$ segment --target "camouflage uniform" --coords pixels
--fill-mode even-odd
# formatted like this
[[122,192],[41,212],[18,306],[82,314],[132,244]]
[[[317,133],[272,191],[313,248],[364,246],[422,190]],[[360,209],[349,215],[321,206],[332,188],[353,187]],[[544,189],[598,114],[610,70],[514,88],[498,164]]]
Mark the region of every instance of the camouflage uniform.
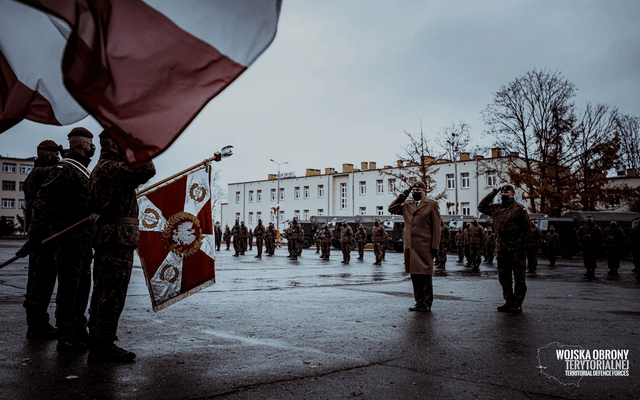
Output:
[[257,225],[253,233],[256,239],[256,241],[257,253],[256,258],[261,258],[262,256],[263,244],[263,240],[265,233],[265,229],[263,225],[261,220],[259,220]]
[[549,259],[549,267],[552,268],[556,266],[556,254],[558,253],[559,245],[559,235],[555,231],[555,227],[554,229],[552,225],[547,233],[545,240],[547,255]]
[[446,268],[447,254],[449,243],[451,238],[450,235],[450,231],[446,224],[442,220],[441,227],[441,235],[440,244],[438,252],[437,259],[438,268]]
[[383,227],[383,233],[384,235],[381,248],[382,254],[382,260],[384,261],[386,256],[387,244],[389,236],[385,229]]
[[587,272],[584,276],[588,279],[595,279],[595,270],[597,267],[597,259],[598,251],[603,241],[601,228],[592,221],[585,223],[577,230],[576,235],[582,246],[584,264]]
[[618,275],[617,271],[620,266],[620,253],[626,242],[626,237],[623,230],[619,227],[615,221],[612,221],[610,226],[604,230],[604,236],[606,248],[608,266],[609,270],[609,275]]
[[266,231],[266,247],[267,255],[269,256],[273,256],[275,252],[276,243],[275,245],[275,243],[277,235],[277,232],[273,224],[274,223],[270,223]]
[[343,259],[342,263],[350,263],[351,244],[353,237],[353,230],[348,224],[344,223],[340,230],[341,249],[343,255]]
[[232,238],[231,232],[227,224],[225,227],[225,230],[223,236],[224,240],[226,244],[226,250],[228,251],[230,248],[231,240],[231,236]]
[[[48,324],[49,319],[48,308],[55,285],[57,273],[55,259],[54,244],[48,243],[29,254],[28,276],[25,300],[23,305],[26,310],[28,328],[28,337],[42,330],[56,331]],[[57,160],[50,161],[45,159],[37,158],[34,163],[34,167],[25,179],[23,187],[25,199],[25,226],[28,230],[31,221],[31,214],[34,200],[40,188],[56,164]],[[45,238],[51,235],[49,223],[43,233]]]
[[629,235],[629,243],[631,248],[633,260],[634,267],[633,272],[640,272],[640,221],[635,221]]
[[331,245],[332,245],[333,232],[329,229],[328,224],[324,224],[321,231],[321,244],[322,254],[321,258],[328,260],[330,256]]
[[[479,212],[492,216],[496,233],[496,242],[498,250],[497,256],[499,279],[503,292],[503,297],[507,303],[498,310],[507,311],[521,311],[521,306],[527,290],[526,281],[526,271],[524,251],[524,244],[528,242],[530,231],[530,222],[528,214],[524,206],[511,199],[501,204],[492,204],[493,199],[499,190],[494,190],[481,201],[478,207]],[[512,288],[512,273],[514,283]]]
[[222,231],[219,223],[216,223],[214,227],[215,243],[216,251],[220,251],[222,239]]
[[243,221],[241,221],[240,230],[240,234],[239,238],[240,238],[241,251],[240,255],[245,255],[245,253],[247,249],[247,241],[249,236],[247,227],[246,226]]
[[250,229],[249,229],[247,234],[247,238],[248,250],[252,250],[253,242],[253,238],[254,234],[252,230]]
[[[58,274],[58,289],[56,299],[57,306],[56,315],[59,332],[59,349],[65,349],[65,343],[71,344],[70,351],[87,351],[77,344],[79,339],[86,340],[87,335],[86,328],[87,320],[85,315],[91,287],[91,268],[92,252],[90,246],[91,227],[89,223],[84,223],[56,239],[54,243],[56,263]],[[29,233],[29,240],[41,241],[51,232],[59,232],[90,216],[88,181],[89,183],[89,173],[86,166],[90,163],[90,159],[70,149],[66,154],[66,158],[54,167],[40,189],[33,203],[33,210]]]
[[528,265],[528,272],[535,273],[538,265],[537,256],[538,250],[543,240],[542,234],[533,221],[531,221],[530,236],[528,244],[526,248],[526,253]]
[[297,257],[301,255],[302,248],[301,244],[304,237],[304,233],[301,226],[298,224],[297,219],[294,219],[289,229],[290,229],[288,240],[291,244],[291,248],[292,260],[297,260]]
[[94,233],[91,241],[95,252],[93,293],[91,298],[89,328],[92,341],[92,352],[95,347],[109,348],[116,338],[119,319],[124,306],[133,266],[133,253],[139,241],[138,205],[136,195],[136,188],[154,176],[156,172],[153,162],[148,162],[137,168],[129,168],[124,161],[124,157],[113,151],[103,150],[99,161],[92,173],[89,185],[91,200],[91,211],[100,216],[94,226]]
[[361,223],[355,234],[355,236],[358,248],[359,260],[363,260],[364,253],[364,249],[366,244],[367,238],[367,233],[362,224]]
[[231,235],[233,236],[233,244],[235,252],[236,253],[232,256],[238,256],[242,254],[242,231],[240,226],[239,221],[236,220],[236,222],[231,231]]
[[466,223],[463,229],[463,237],[464,255],[466,259],[466,263],[465,267],[472,267],[472,263],[470,251],[469,232],[469,225],[467,224]]
[[494,256],[495,250],[495,235],[492,230],[492,229],[489,228],[485,237],[485,262],[489,263],[493,263]]
[[458,262],[463,262],[464,260],[464,235],[462,231],[458,231],[455,236],[456,246],[458,258]]
[[313,239],[316,245],[316,253],[318,253],[320,252],[321,244],[321,239],[319,235],[320,233],[320,229],[316,229],[314,235],[313,234]]
[[469,226],[467,230],[468,234],[469,245],[470,263],[473,271],[478,271],[481,260],[481,253],[482,247],[484,243],[484,232],[482,227],[478,224],[477,219],[474,218],[474,220]]
[[374,227],[372,231],[372,240],[374,247],[374,253],[376,261],[375,261],[374,265],[380,265],[383,258],[383,250],[385,237],[384,239],[385,232],[384,227],[380,225],[379,220],[376,219]]

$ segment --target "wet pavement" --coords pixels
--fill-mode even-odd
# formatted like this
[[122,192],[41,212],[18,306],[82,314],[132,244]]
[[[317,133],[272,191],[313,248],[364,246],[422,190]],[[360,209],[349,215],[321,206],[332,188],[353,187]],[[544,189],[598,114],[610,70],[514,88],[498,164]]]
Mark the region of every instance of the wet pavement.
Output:
[[[623,261],[619,278],[608,278],[604,260],[599,260],[598,281],[584,282],[581,259],[559,260],[559,266],[552,270],[541,257],[537,275],[528,275],[528,291],[522,314],[498,313],[495,308],[503,303],[495,265],[482,264],[480,273],[471,273],[450,254],[446,271],[434,277],[435,302],[431,313],[409,313],[413,300],[410,279],[403,271],[401,254],[390,251],[382,267],[373,266],[373,252],[366,250],[364,263],[354,251],[350,265],[340,264],[341,253],[334,250],[330,261],[320,260],[314,250],[305,250],[299,261],[288,261],[285,248],[277,251],[275,257],[254,258],[255,250],[237,259],[223,249],[217,256],[217,284],[154,314],[140,268],[135,268],[119,330],[119,345],[138,354],[135,363],[122,365],[87,365],[87,356],[57,354],[54,342],[38,342],[26,340],[26,319],[22,304],[28,264],[25,258],[0,270],[0,399],[61,398],[100,399],[341,399],[358,398],[373,399],[448,398],[493,399],[637,399],[640,394],[640,285],[629,261]],[[628,350],[627,362],[617,366],[629,376],[600,376],[566,377],[566,369],[575,369],[557,358],[556,349],[575,349],[579,346],[595,355],[594,350]],[[19,241],[0,241],[0,260],[7,260],[23,243]]]

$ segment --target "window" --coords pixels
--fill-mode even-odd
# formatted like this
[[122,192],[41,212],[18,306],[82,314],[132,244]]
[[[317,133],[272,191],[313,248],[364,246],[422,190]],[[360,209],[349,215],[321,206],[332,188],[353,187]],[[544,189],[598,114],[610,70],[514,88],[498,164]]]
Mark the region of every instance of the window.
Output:
[[20,173],[23,174],[27,174],[31,171],[33,167],[31,165],[21,164],[20,167]]
[[20,181],[22,182],[19,182],[19,191],[23,192],[24,190],[24,181]]
[[377,206],[376,209],[376,215],[380,216],[384,215],[384,210],[383,206]]
[[382,194],[384,189],[383,180],[377,180],[376,183],[376,190],[377,194]]
[[309,210],[304,210],[303,212],[303,216],[304,220],[309,220]]
[[452,215],[456,214],[455,204],[453,203],[447,203],[447,213],[448,215]]
[[294,190],[294,199],[298,200],[299,198],[300,200],[300,187],[295,187]]
[[253,212],[249,212],[249,224],[253,224],[254,222],[254,214]]
[[236,192],[235,201],[236,203],[240,203],[240,192]]
[[304,186],[304,191],[303,196],[304,194],[304,199],[309,199],[310,197],[310,193],[309,186]]
[[284,188],[280,188],[280,192],[279,196],[280,200],[284,200],[285,198],[285,190]]
[[284,211],[281,211],[279,212],[280,216],[280,223],[284,223],[285,219],[285,215]]
[[469,188],[470,186],[469,173],[461,173],[461,188]]
[[497,183],[497,175],[496,171],[489,171],[487,174],[487,186],[491,187],[495,187]]
[[317,211],[317,215],[320,216],[324,215],[324,213],[323,209],[318,209]]
[[396,191],[395,180],[396,179],[389,179],[388,182],[388,191],[389,193],[393,193]]
[[455,187],[455,179],[454,174],[446,174],[447,184],[447,189],[454,189]]
[[468,202],[464,203],[463,201],[462,206],[462,214],[465,215],[470,215],[470,204]]
[[2,208],[14,208],[16,205],[16,201],[13,199],[2,199]]
[[270,216],[270,222],[276,223],[276,216],[274,212],[275,211],[271,211]]
[[300,210],[294,210],[294,218],[295,218],[299,220],[300,220]]
[[318,198],[323,198],[324,196],[324,186],[322,185],[318,185]]
[[340,200],[341,198],[340,207],[342,209],[346,209],[347,207],[347,184],[345,183],[341,183],[340,186]]
[[[240,213],[236,213],[235,216],[235,220],[238,220],[239,222],[240,218]],[[235,224],[235,221],[234,222]]]
[[26,203],[24,199],[20,199],[19,201],[19,205],[18,208],[21,209],[25,209],[26,207]]
[[261,220],[262,216],[261,218],[261,212],[256,212],[256,216],[257,220]]
[[8,163],[4,162],[2,172],[9,173],[15,173],[16,171],[16,164],[14,163]]
[[7,191],[14,191],[16,190],[16,186],[15,181],[2,181],[2,190]]
[[276,201],[276,189],[271,189],[271,201],[274,202]]
[[262,200],[262,190],[257,190],[257,202],[261,202]]
[[359,194],[362,195],[366,195],[366,181],[360,181],[359,184]]
[[362,215],[366,215],[366,207],[360,207],[359,210],[359,214]]
[[253,202],[254,200],[254,191],[249,191],[249,202]]

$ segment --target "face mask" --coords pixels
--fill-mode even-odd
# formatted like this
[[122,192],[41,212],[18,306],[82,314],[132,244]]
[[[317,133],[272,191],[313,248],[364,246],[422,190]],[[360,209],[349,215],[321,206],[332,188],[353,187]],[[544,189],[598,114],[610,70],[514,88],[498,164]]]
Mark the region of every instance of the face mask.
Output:
[[587,223],[589,225],[593,225],[593,221],[592,220],[588,220]]
[[506,195],[502,195],[501,198],[502,203],[509,203],[511,200],[510,196]]
[[375,226],[379,226],[379,222],[376,221],[374,224]]
[[91,149],[87,150],[87,157],[90,158],[94,156],[96,147],[94,144],[90,143],[90,148]]
[[422,197],[422,193],[420,192],[414,192],[413,191],[412,196],[415,201],[419,201]]

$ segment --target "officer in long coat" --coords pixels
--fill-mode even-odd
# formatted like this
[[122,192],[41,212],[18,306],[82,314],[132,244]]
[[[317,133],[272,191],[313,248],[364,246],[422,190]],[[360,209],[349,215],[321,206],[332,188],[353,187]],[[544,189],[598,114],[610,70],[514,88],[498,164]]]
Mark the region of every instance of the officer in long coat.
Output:
[[[499,189],[495,189],[481,201],[478,207],[479,211],[492,217],[496,231],[498,253],[497,257],[499,281],[502,287],[505,304],[497,308],[499,312],[506,312],[521,313],[523,301],[527,290],[526,281],[526,269],[524,249],[529,240],[530,231],[530,219],[524,206],[514,200],[515,191],[512,185],[507,185]],[[501,204],[492,204],[494,198],[499,191],[501,195]]]
[[[29,263],[28,276],[24,306],[27,314],[27,338],[36,340],[57,339],[57,329],[49,324],[48,308],[55,285],[57,272],[55,262],[55,254],[53,244],[46,244],[39,249],[29,254]],[[34,167],[25,179],[23,187],[25,199],[25,226],[28,231],[31,220],[31,214],[35,197],[54,166],[59,162],[59,147],[53,140],[46,140],[37,145],[37,157],[34,163]],[[56,232],[47,231],[46,237]],[[19,255],[24,254],[19,251]]]
[[136,187],[145,183],[156,174],[154,163],[150,161],[136,168],[130,168],[125,162],[124,154],[106,130],[100,134],[101,154],[100,159],[92,173],[89,184],[92,219],[94,223],[94,233],[92,239],[92,245],[95,250],[94,265],[94,282],[91,300],[89,326],[91,341],[89,356],[89,362],[130,362],[136,357],[134,353],[122,349],[114,344],[120,316],[123,310],[133,266],[133,253],[140,239]]
[[[433,300],[432,278],[433,272],[433,261],[440,243],[441,233],[441,216],[437,202],[426,198],[426,185],[422,182],[417,182],[403,193],[389,205],[388,210],[391,214],[403,215],[405,226],[403,233],[404,257],[405,271],[411,275],[416,304],[409,311],[430,311]],[[412,199],[407,198],[413,189]]]

